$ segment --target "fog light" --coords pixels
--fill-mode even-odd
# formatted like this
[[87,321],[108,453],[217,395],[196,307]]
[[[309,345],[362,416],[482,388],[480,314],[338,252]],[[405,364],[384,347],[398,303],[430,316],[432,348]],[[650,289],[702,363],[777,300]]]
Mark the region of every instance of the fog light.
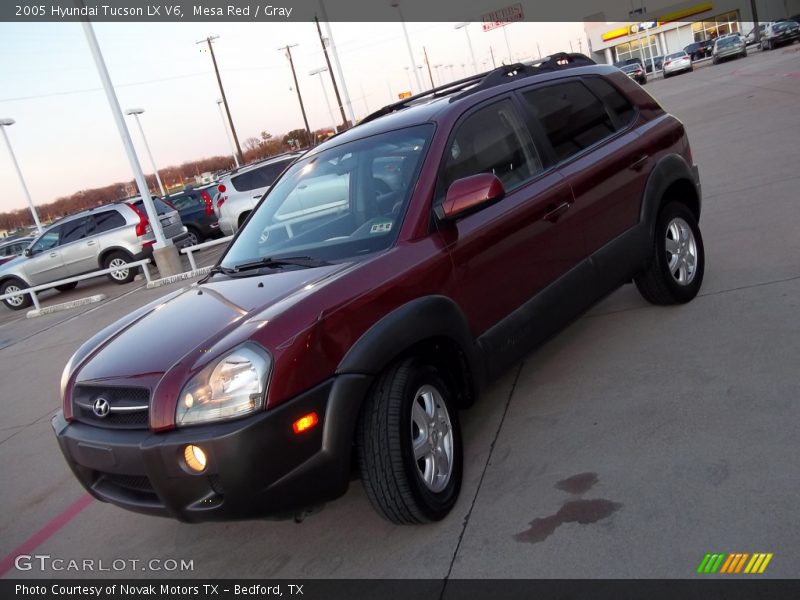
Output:
[[312,412],[302,417],[294,422],[292,426],[295,433],[298,434],[302,433],[307,430],[312,428],[318,424],[318,417],[316,413]]
[[200,447],[193,445],[186,445],[184,452],[184,459],[187,466],[193,471],[199,473],[205,470],[207,462],[207,458],[205,452]]

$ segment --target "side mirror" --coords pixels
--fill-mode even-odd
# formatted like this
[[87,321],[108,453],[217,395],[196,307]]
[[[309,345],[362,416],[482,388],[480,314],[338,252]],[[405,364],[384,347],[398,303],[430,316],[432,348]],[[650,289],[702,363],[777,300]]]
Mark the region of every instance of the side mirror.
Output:
[[451,221],[475,212],[503,198],[505,192],[503,184],[495,174],[483,173],[459,179],[452,183],[448,189],[444,201],[434,209],[435,215],[439,221]]
[[26,248],[23,253],[25,257],[29,257],[32,256],[32,252],[30,248]]

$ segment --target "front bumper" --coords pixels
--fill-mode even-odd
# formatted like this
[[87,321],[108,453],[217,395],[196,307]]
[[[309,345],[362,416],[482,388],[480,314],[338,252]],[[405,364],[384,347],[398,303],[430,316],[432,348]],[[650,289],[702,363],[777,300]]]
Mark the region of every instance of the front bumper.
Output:
[[[94,497],[132,511],[193,522],[259,518],[286,518],[340,496],[347,490],[350,478],[353,435],[360,405],[371,384],[371,377],[362,375],[340,375],[273,409],[239,420],[182,428],[160,433],[142,430],[100,428],[76,421],[67,422],[60,411],[52,422],[62,453],[76,477]],[[188,443],[200,446],[209,458],[203,474],[190,474],[182,462],[183,450]],[[295,435],[291,426],[295,420],[313,410],[319,417],[319,425],[304,433]]]

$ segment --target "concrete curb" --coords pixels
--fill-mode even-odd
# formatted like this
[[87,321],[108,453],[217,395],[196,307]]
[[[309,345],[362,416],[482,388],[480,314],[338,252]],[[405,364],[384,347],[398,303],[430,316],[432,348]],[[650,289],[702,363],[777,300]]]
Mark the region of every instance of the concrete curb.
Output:
[[96,295],[49,306],[44,308],[27,311],[26,318],[32,318],[48,314],[82,306],[100,302],[106,299],[106,294],[96,294]]
[[164,285],[170,284],[175,282],[192,278],[208,274],[213,266],[209,266],[176,275],[155,280],[152,281],[147,284],[146,288],[150,289]]

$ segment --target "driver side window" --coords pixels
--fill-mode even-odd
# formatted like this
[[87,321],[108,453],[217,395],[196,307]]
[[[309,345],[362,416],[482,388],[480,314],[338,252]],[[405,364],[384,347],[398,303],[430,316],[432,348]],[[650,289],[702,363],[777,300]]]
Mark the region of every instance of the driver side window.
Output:
[[507,191],[512,190],[527,182],[542,170],[542,162],[527,130],[510,100],[505,99],[482,108],[468,116],[458,127],[455,135],[446,152],[442,177],[442,185],[441,196],[445,195],[448,188],[455,180],[482,173],[492,173],[500,179]]

